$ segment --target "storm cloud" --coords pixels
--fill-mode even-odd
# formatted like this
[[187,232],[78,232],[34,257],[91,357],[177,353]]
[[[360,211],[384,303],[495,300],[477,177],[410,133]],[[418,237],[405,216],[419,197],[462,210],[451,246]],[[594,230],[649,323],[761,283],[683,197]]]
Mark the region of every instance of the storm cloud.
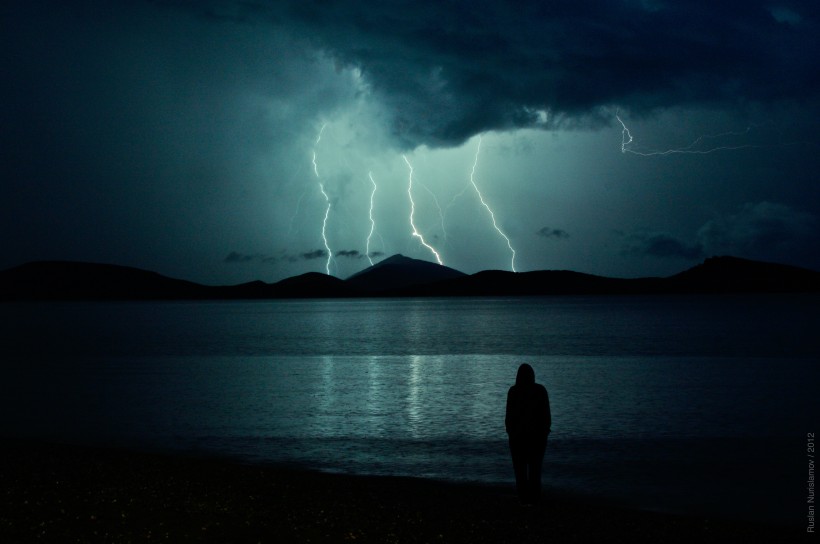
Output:
[[[467,272],[500,269],[573,269],[607,276],[669,275],[701,255],[720,253],[820,268],[817,246],[820,211],[820,125],[820,6],[812,2],[661,2],[641,0],[606,2],[372,2],[257,0],[78,2],[11,0],[3,4],[0,67],[5,76],[0,93],[0,229],[3,233],[2,268],[36,260],[75,260],[124,264],[210,284],[281,279],[313,270],[346,278],[382,256],[397,254],[435,261],[418,236],[438,250],[445,265]],[[625,154],[616,112],[635,138]],[[693,141],[701,155],[663,154],[666,149],[691,150]],[[615,228],[631,234],[612,240]]]
[[388,108],[394,137],[405,147],[455,145],[482,131],[530,127],[552,127],[611,122],[611,108],[619,106],[638,112],[678,106],[816,99],[820,75],[815,66],[820,55],[819,6],[811,2],[790,3],[788,8],[761,1],[731,3],[700,0],[683,2],[599,1],[555,2],[413,2],[279,1],[246,3],[227,0],[198,5],[187,2],[166,2],[210,17],[270,25],[309,36],[311,44],[336,60],[340,66],[358,70],[369,87]]
[[775,255],[783,257],[802,253],[815,252],[820,245],[818,230],[820,223],[814,215],[800,210],[796,210],[784,204],[763,201],[758,203],[745,203],[737,212],[710,220],[699,230],[698,236],[704,246],[710,249],[713,254],[739,254],[771,259]]
[[623,236],[622,252],[633,255],[694,260],[716,255],[741,255],[751,258],[788,261],[796,257],[816,251],[820,244],[818,229],[820,223],[816,217],[809,213],[794,209],[784,204],[763,201],[756,203],[744,203],[736,212],[717,216],[709,220],[691,237],[692,241],[663,232],[650,232],[639,230]]

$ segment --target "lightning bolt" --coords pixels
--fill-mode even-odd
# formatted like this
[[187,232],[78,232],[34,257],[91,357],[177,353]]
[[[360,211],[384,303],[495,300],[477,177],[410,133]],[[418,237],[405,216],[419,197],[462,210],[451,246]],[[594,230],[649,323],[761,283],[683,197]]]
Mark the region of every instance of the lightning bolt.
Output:
[[[290,220],[288,232],[287,236],[289,237],[293,234],[294,226],[295,222],[300,212],[302,200],[307,192],[307,190],[303,189],[299,197],[293,214]],[[300,163],[294,174],[290,178],[289,183],[293,183],[294,179],[298,178],[302,171],[304,165]]]
[[432,198],[438,211],[440,225],[443,233],[445,244],[447,239],[447,234],[444,222],[445,215],[435,194],[424,183],[418,182],[427,192]]
[[439,265],[443,265],[443,263],[438,252],[424,240],[423,236],[419,233],[415,225],[414,220],[415,206],[412,194],[413,176],[413,168],[410,162],[405,155],[401,155],[407,165],[409,170],[408,183],[408,194],[411,205],[411,209],[409,219],[412,230],[412,236],[417,237],[420,241],[422,245],[432,252],[436,259]]
[[680,148],[674,148],[662,151],[639,151],[630,147],[634,140],[630,131],[617,113],[614,115],[622,127],[622,134],[621,153],[630,153],[641,156],[663,156],[675,154],[710,154],[719,151],[768,147],[760,144],[743,144],[708,147],[704,149],[694,149],[706,140],[732,136],[747,136],[753,127],[749,126],[745,131],[737,132],[726,132],[718,134],[700,136],[688,145]]
[[[467,183],[460,192],[455,195],[444,209],[444,216],[446,217],[450,209],[456,202],[456,201],[462,197],[469,187],[469,183]],[[447,235],[445,230],[445,241]]]
[[297,202],[294,213],[290,221],[290,224],[288,232],[288,237],[292,234],[295,221],[300,211],[302,201],[307,191],[302,191],[302,192]]
[[375,194],[377,190],[377,185],[373,177],[372,172],[368,172],[368,176],[372,184],[372,191],[370,197],[370,202],[369,215],[371,226],[366,242],[366,254],[371,266],[374,264],[370,254],[370,242],[375,230],[375,221],[373,217],[374,201]]
[[316,149],[320,143],[323,132],[328,124],[324,123],[320,129],[318,133],[317,138],[314,144],[313,152],[312,157],[312,162],[315,174],[318,179],[321,179],[318,171],[317,160],[317,156]]
[[633,142],[633,138],[629,130],[623,122],[617,113],[615,115],[616,118],[622,126],[622,135],[621,152],[626,154],[627,150],[627,146]]
[[333,255],[326,236],[327,224],[331,208],[331,203],[328,195],[325,190],[321,177],[318,170],[317,159],[317,153],[316,149],[321,141],[322,134],[328,123],[322,125],[315,142],[312,154],[312,162],[315,175],[318,181],[320,191],[324,198],[326,203],[326,208],[322,226],[322,236],[325,248],[327,252],[328,256],[326,263],[326,273],[330,276],[330,265],[333,259]]
[[482,205],[483,205],[490,215],[493,226],[495,229],[506,242],[512,254],[511,261],[511,270],[516,273],[515,264],[515,259],[516,253],[511,244],[509,239],[498,226],[493,212],[489,206],[485,201],[475,181],[475,174],[478,163],[480,153],[482,138],[479,134],[477,147],[473,165],[470,175],[470,182],[475,190]]

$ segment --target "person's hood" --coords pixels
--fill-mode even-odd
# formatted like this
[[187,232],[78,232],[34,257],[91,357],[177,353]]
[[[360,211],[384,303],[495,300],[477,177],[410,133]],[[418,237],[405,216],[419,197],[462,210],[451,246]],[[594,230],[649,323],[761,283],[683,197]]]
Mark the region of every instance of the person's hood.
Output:
[[516,381],[516,385],[527,385],[535,383],[535,376],[533,368],[530,365],[525,363],[520,366],[517,373]]

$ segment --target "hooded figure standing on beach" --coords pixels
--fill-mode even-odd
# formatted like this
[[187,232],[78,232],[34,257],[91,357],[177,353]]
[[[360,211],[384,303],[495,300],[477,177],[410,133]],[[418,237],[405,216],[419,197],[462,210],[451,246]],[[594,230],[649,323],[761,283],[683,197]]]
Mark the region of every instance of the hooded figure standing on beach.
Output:
[[508,391],[506,407],[505,425],[508,436],[518,495],[523,504],[532,504],[539,501],[541,493],[541,476],[543,459],[551,426],[551,414],[547,389],[542,385],[535,382],[535,372],[529,364],[521,364],[518,370],[515,384]]

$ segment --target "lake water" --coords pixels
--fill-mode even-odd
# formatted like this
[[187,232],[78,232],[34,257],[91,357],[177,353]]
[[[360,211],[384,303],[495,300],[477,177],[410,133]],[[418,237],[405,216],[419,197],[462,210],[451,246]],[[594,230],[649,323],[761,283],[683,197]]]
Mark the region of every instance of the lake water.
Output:
[[545,461],[544,484],[549,490],[611,499],[643,507],[804,524],[807,474],[806,434],[817,431],[817,385],[820,374],[820,295],[761,295],[749,296],[548,297],[540,298],[321,300],[226,302],[25,303],[0,305],[0,434],[165,451],[188,451],[226,455],[253,462],[285,462],[331,471],[401,475],[513,485],[503,423],[506,394],[520,363],[530,363],[550,394],[554,425]]

